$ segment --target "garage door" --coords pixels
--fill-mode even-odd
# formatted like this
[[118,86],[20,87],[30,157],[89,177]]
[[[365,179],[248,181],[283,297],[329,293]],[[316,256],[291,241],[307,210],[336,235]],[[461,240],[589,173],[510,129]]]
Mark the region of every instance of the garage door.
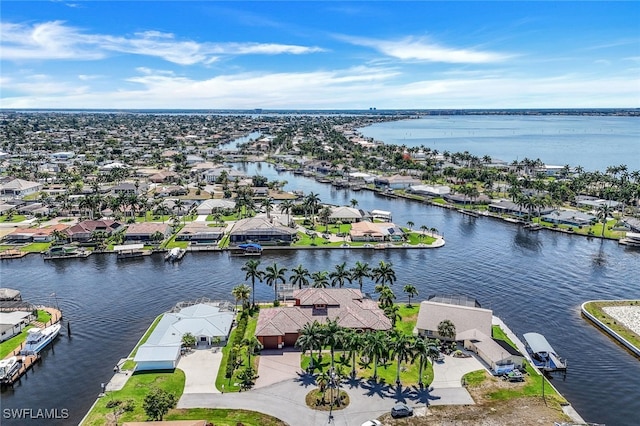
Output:
[[276,349],[278,348],[278,344],[279,336],[264,336],[263,339],[263,344],[265,349]]
[[292,347],[294,346],[296,341],[297,341],[298,335],[297,333],[289,333],[285,334],[284,342],[285,346]]

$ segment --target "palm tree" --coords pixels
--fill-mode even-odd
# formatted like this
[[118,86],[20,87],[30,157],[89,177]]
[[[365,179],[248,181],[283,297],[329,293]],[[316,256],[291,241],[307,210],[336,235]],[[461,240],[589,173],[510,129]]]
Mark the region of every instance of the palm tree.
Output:
[[359,285],[360,291],[362,291],[363,283],[363,279],[366,277],[370,277],[371,270],[367,262],[363,263],[357,260],[353,268],[350,269],[352,279],[358,281]]
[[242,346],[246,348],[247,352],[248,362],[248,366],[252,368],[251,361],[251,355],[262,349],[263,347],[262,343],[254,336],[249,337],[245,337],[241,342]]
[[411,298],[417,296],[418,294],[416,287],[410,284],[406,284],[403,289],[404,293],[406,293],[409,299],[408,305],[406,306],[410,307],[412,306],[411,303]]
[[263,199],[261,204],[263,208],[264,208],[267,215],[267,218],[270,219],[270,215],[273,210],[273,199],[269,197]]
[[252,289],[252,306],[256,307],[255,306],[255,282],[257,278],[261,283],[264,277],[264,272],[259,270],[258,268],[260,264],[260,260],[250,260],[245,263],[241,270],[246,272],[245,281],[251,279]]
[[351,283],[352,279],[350,274],[346,267],[346,262],[335,266],[335,270],[328,275],[331,279],[331,284],[334,288],[336,284],[338,284],[341,289],[344,285],[345,280]]
[[418,384],[421,389],[423,388],[423,370],[427,365],[430,353],[430,347],[427,339],[421,336],[417,336],[413,343],[413,348],[412,361],[414,362],[418,359],[419,373],[419,379]]
[[356,373],[356,356],[358,352],[361,348],[364,342],[363,335],[359,332],[353,329],[345,329],[342,342],[345,350],[349,351],[349,355],[351,358],[351,377],[355,379]]
[[398,333],[392,341],[392,352],[397,361],[396,383],[398,386],[401,384],[400,377],[400,370],[402,362],[407,362],[410,360],[413,353],[413,343],[411,338],[403,333]]
[[299,332],[299,336],[296,341],[295,346],[301,349],[305,354],[307,350],[310,352],[310,361],[309,368],[312,372],[314,367],[313,352],[316,349],[321,350],[321,325],[316,319],[315,321],[306,323]]
[[331,215],[331,210],[328,206],[324,206],[320,211],[318,215],[321,223],[325,225],[326,227],[326,232],[328,232],[328,229],[329,219]]
[[409,231],[411,231],[414,225],[415,225],[413,221],[408,221],[407,224],[408,229],[409,227]]
[[355,199],[351,199],[350,202],[351,207],[355,208],[358,204],[358,200],[354,198]]
[[286,213],[287,215],[287,226],[290,226],[291,221],[290,220],[290,214],[293,209],[294,205],[293,201],[291,200],[284,200],[280,205],[280,209],[281,213]]
[[236,301],[236,311],[237,309],[237,302],[241,299],[243,310],[247,308],[247,302],[249,298],[251,293],[251,289],[245,284],[239,284],[233,288],[231,293],[234,297]]
[[338,323],[338,318],[332,319],[327,319],[326,323],[321,326],[322,334],[322,341],[325,346],[329,346],[330,350],[331,362],[331,367],[333,370],[334,364],[334,354],[335,348],[341,341],[341,337],[343,328]]
[[310,275],[308,269],[304,268],[302,264],[300,264],[296,267],[291,269],[292,274],[289,279],[291,283],[295,285],[297,284],[300,290],[303,286],[305,287],[309,285],[309,279]]
[[313,281],[312,287],[317,288],[325,288],[329,286],[328,273],[325,271],[318,271],[311,274],[311,277]]
[[378,283],[393,285],[392,284],[397,280],[395,272],[392,267],[392,263],[381,260],[378,266],[372,270],[372,276],[377,284]]
[[274,287],[274,302],[278,302],[277,291],[277,287],[278,281],[281,281],[283,285],[286,282],[285,277],[285,273],[288,269],[284,267],[280,268],[274,261],[273,265],[267,266],[265,269],[265,275],[264,275],[267,285]]
[[374,381],[377,380],[377,368],[379,360],[386,352],[388,342],[388,338],[385,332],[379,331],[375,331],[373,332],[368,332],[365,336],[364,341],[365,345],[363,349],[363,354],[373,361],[374,368],[373,377]]
[[456,330],[455,326],[452,321],[446,319],[441,321],[438,325],[438,333],[440,337],[451,340],[455,339],[456,334]]
[[313,224],[315,221],[315,212],[317,207],[320,202],[320,199],[318,194],[311,192],[307,195],[307,196],[305,200],[311,210],[311,214],[312,222]]
[[612,209],[609,204],[605,203],[602,203],[598,208],[597,212],[597,216],[598,220],[602,221],[603,225],[601,236],[604,237],[604,233],[606,228],[607,222],[607,218],[611,215]]
[[397,322],[397,321],[402,319],[402,318],[399,312],[399,308],[396,304],[393,304],[386,306],[383,308],[385,316],[387,316],[390,320],[393,328],[395,326]]

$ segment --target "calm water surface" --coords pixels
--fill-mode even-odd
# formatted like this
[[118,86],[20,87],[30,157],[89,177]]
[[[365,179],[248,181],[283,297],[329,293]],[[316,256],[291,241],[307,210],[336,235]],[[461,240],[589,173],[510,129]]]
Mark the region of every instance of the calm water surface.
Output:
[[640,170],[640,117],[594,116],[446,116],[380,123],[361,129],[361,134],[389,144],[405,145],[409,147],[425,146],[443,152],[468,152],[480,157],[486,155],[509,162],[525,158],[540,159],[548,165],[560,165],[581,166],[590,171],[604,171],[608,166],[627,165],[629,170]]
[[[614,425],[633,425],[640,408],[640,362],[580,318],[579,305],[586,300],[602,298],[640,298],[640,251],[627,250],[616,243],[542,231],[532,233],[513,225],[486,218],[471,218],[454,212],[409,201],[381,198],[369,192],[340,190],[286,173],[278,175],[269,165],[241,164],[249,175],[258,174],[289,181],[285,188],[317,192],[323,202],[346,204],[355,197],[361,208],[392,210],[396,224],[405,225],[409,219],[419,226],[437,227],[448,242],[443,248],[430,250],[366,251],[331,250],[321,251],[286,251],[264,255],[261,260],[265,266],[274,262],[291,269],[302,262],[310,271],[327,270],[344,261],[351,266],[358,260],[372,264],[385,260],[393,263],[398,279],[395,290],[402,300],[401,287],[409,283],[416,286],[421,298],[436,293],[461,293],[477,298],[483,306],[491,309],[519,335],[532,331],[543,333],[560,354],[569,359],[569,371],[566,381],[557,378],[554,383],[586,420]],[[86,259],[46,262],[37,255],[1,263],[1,286],[20,289],[25,299],[41,303],[56,303],[50,295],[54,292],[73,333],[67,336],[66,327],[53,347],[44,352],[44,361],[15,387],[2,393],[2,408],[68,408],[71,417],[65,421],[27,422],[2,420],[2,424],[77,424],[100,392],[100,384],[109,380],[115,363],[129,353],[154,318],[180,301],[203,297],[232,300],[230,290],[245,280],[240,270],[246,259],[215,253],[188,253],[181,263],[166,264],[161,256],[123,262],[110,255],[93,255]],[[271,300],[273,289],[263,284],[256,286],[256,299]],[[366,282],[364,290],[371,292],[374,285]]]

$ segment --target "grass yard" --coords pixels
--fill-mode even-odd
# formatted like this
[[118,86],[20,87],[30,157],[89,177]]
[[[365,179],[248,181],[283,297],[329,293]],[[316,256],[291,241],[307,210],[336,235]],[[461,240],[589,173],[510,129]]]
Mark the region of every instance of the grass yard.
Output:
[[179,399],[182,394],[184,389],[185,379],[185,373],[181,370],[177,369],[172,372],[159,372],[139,373],[133,374],[125,385],[122,390],[116,391],[108,392],[106,396],[99,399],[82,425],[105,425],[113,423],[108,420],[107,415],[112,416],[114,409],[105,407],[110,401],[117,400],[124,402],[128,400],[133,400],[134,406],[132,411],[128,412],[124,412],[118,416],[118,422],[146,421],[147,417],[143,407],[143,402],[144,398],[149,392],[152,387],[157,387],[173,394]]
[[32,243],[20,248],[21,251],[24,251],[32,253],[37,253],[42,252],[48,250],[51,245],[51,243],[47,242],[42,242],[38,243]]
[[216,426],[235,426],[239,425],[250,426],[285,426],[287,424],[278,419],[268,415],[256,412],[244,410],[220,409],[194,408],[192,409],[176,409],[172,410],[165,416],[165,420],[204,420]]
[[594,302],[590,302],[585,305],[585,309],[592,315],[617,333],[638,348],[640,348],[640,336],[619,323],[613,318],[607,314],[602,309],[603,307],[616,306],[636,306],[640,311],[640,300],[629,300],[625,301],[614,301]]
[[4,359],[6,357],[22,344],[21,343],[25,341],[27,336],[27,330],[34,326],[29,325],[24,329],[17,335],[1,343],[0,344],[0,359]]
[[415,327],[417,320],[420,305],[413,302],[411,308],[405,304],[398,304],[399,309],[399,313],[403,320],[397,322],[395,328],[401,331],[407,335],[413,335],[413,328]]
[[16,214],[9,217],[8,215],[4,215],[0,216],[0,223],[6,222],[13,223],[18,223],[23,221],[26,220],[26,216],[17,214]]
[[135,357],[138,348],[147,341],[147,340],[159,322],[163,315],[162,313],[161,315],[157,316],[149,328],[138,343],[129,356],[131,358]]

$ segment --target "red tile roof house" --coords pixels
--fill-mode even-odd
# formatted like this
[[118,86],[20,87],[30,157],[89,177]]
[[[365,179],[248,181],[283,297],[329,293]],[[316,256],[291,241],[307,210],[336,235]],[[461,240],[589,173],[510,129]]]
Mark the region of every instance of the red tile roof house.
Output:
[[49,242],[53,240],[53,234],[56,230],[63,231],[69,226],[62,224],[58,224],[44,228],[18,228],[6,236],[4,237],[5,241],[23,242]]
[[123,228],[123,224],[113,220],[86,220],[70,227],[65,231],[69,237],[71,241],[86,242],[91,240],[94,232],[106,232],[110,237],[113,233],[117,232]]
[[306,324],[317,320],[320,323],[325,323],[327,319],[336,320],[340,326],[366,331],[373,330],[391,330],[391,321],[385,316],[383,311],[374,300],[365,297],[359,289],[336,289],[308,288],[294,291],[295,306],[289,307],[262,309],[259,314],[256,330],[256,336],[266,349],[273,349],[294,346],[300,331]]

